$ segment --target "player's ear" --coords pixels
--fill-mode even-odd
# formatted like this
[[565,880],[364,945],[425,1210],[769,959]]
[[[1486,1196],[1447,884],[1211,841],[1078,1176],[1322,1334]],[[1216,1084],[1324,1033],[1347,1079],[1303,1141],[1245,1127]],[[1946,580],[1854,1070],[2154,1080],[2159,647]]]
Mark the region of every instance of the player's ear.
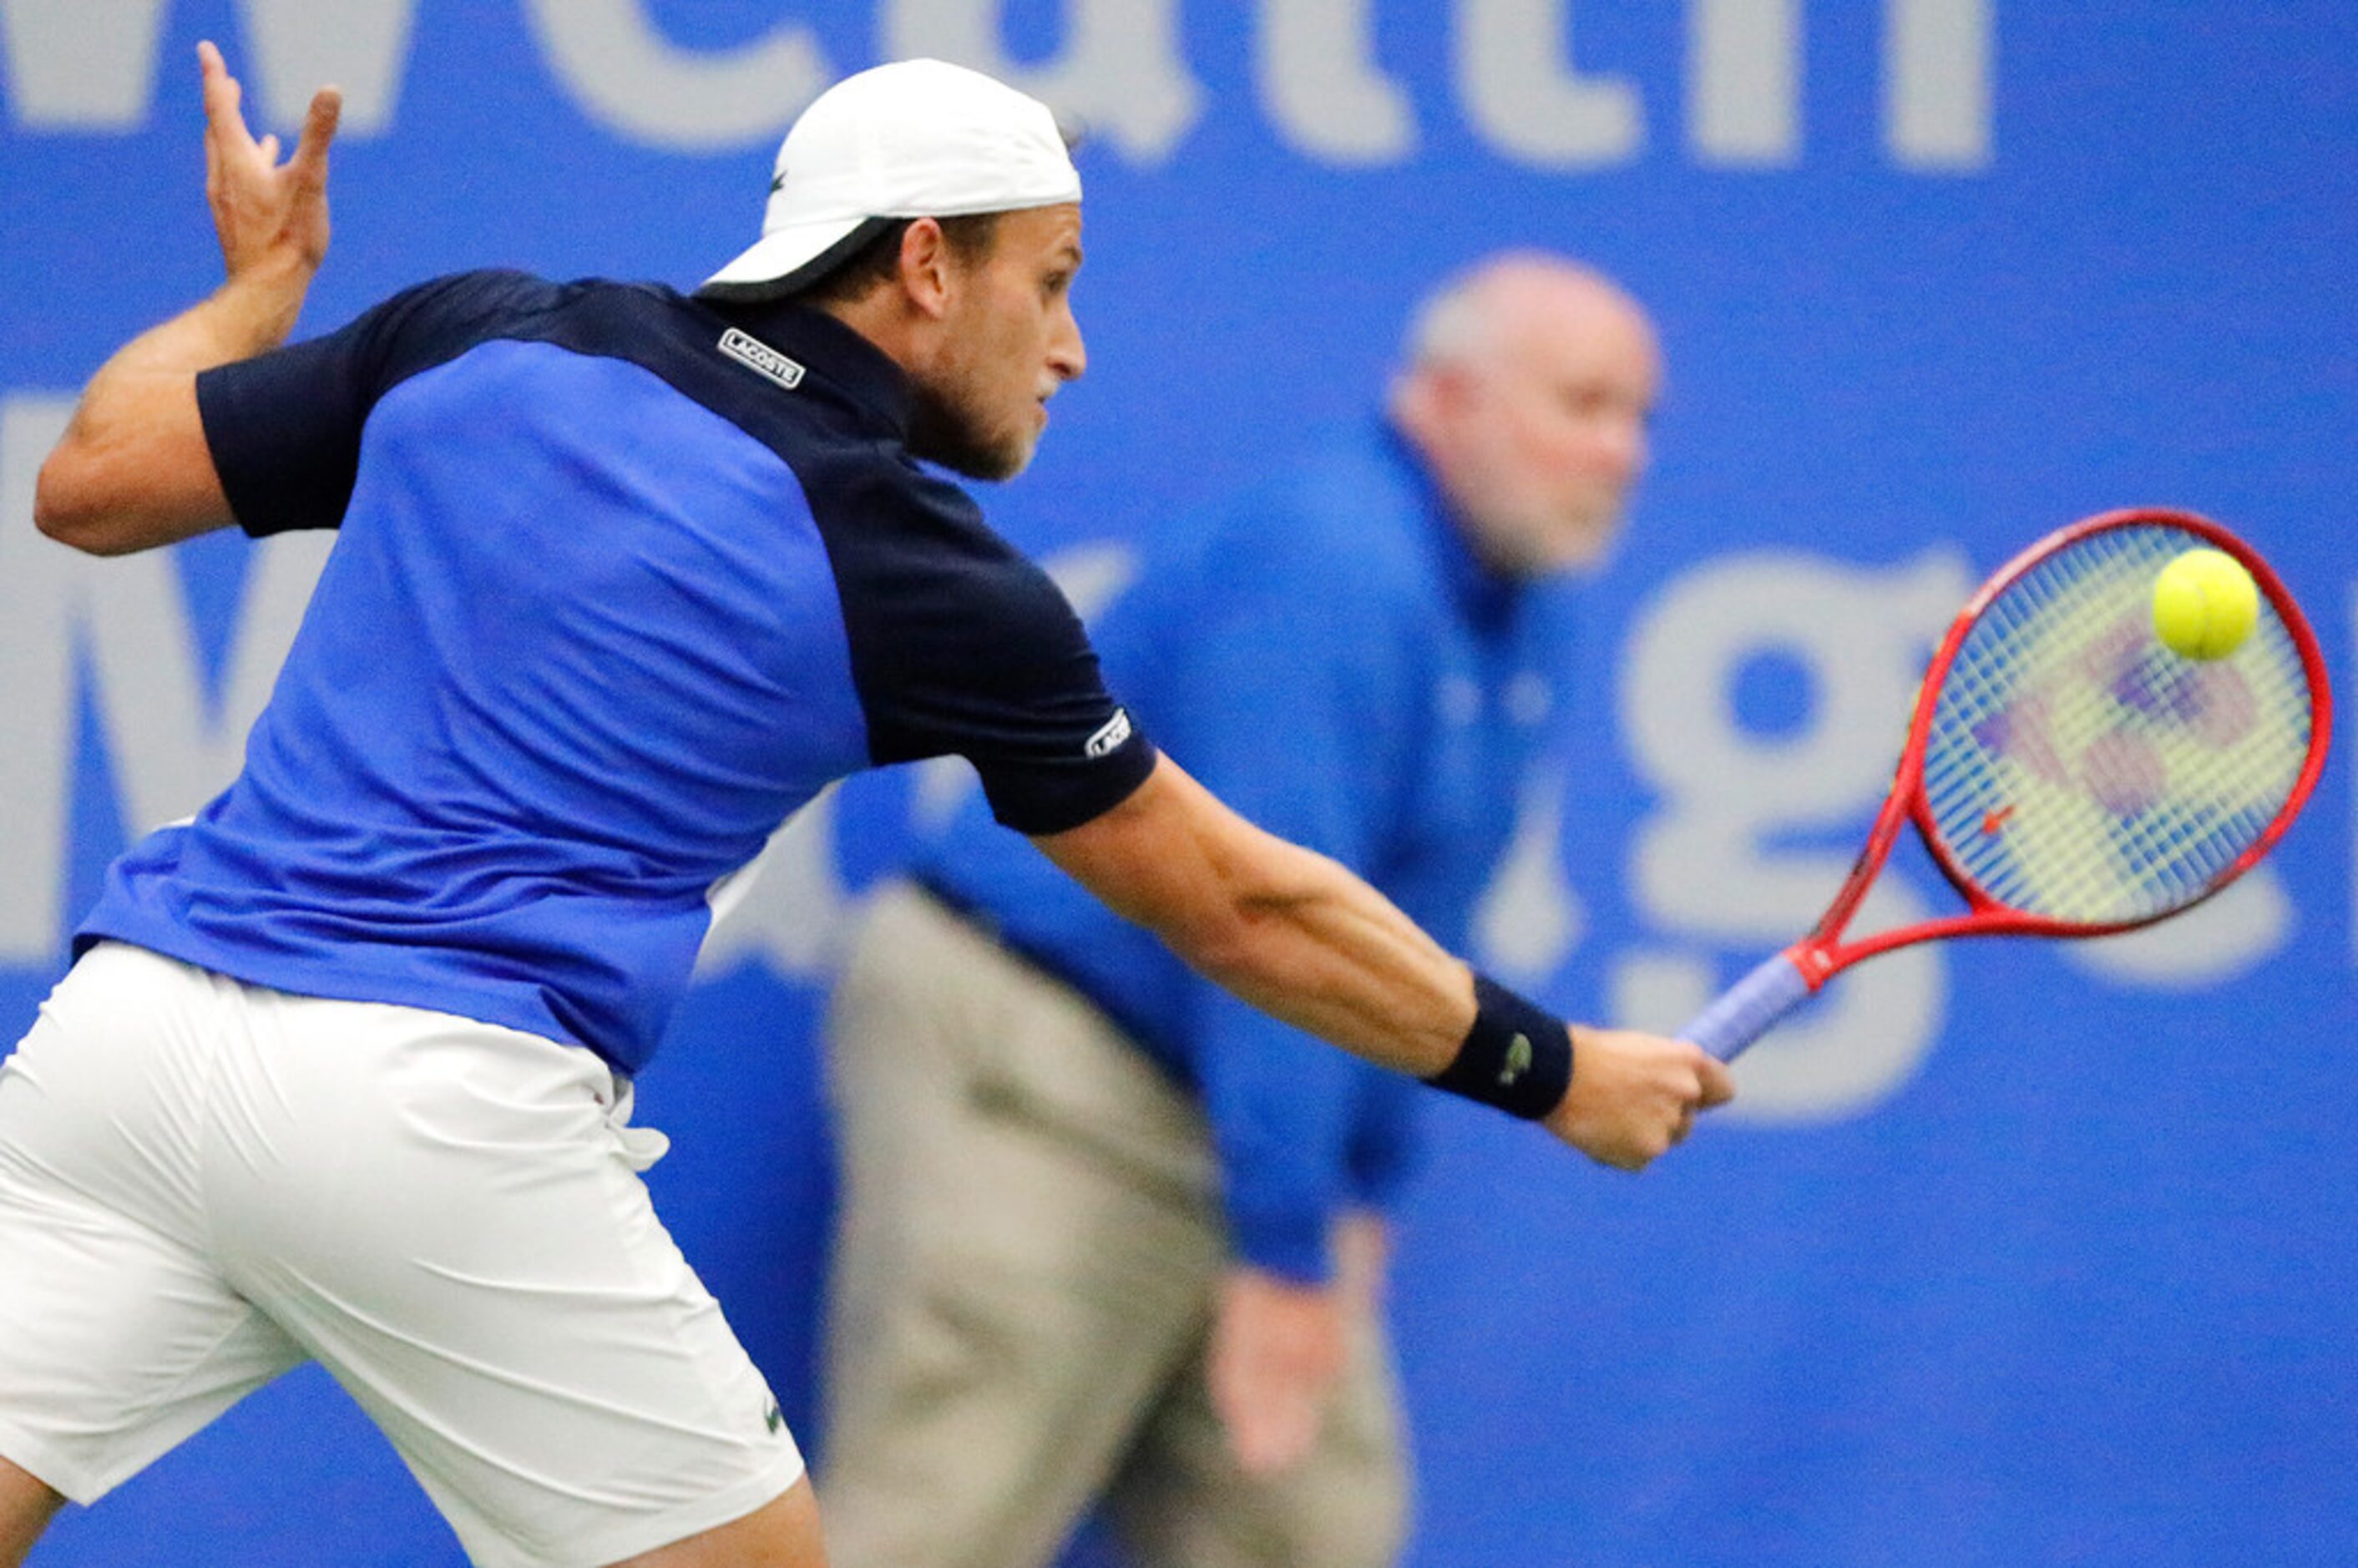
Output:
[[902,236],[898,275],[901,287],[917,310],[936,319],[947,312],[953,289],[954,261],[940,223],[931,217],[916,219],[908,224]]

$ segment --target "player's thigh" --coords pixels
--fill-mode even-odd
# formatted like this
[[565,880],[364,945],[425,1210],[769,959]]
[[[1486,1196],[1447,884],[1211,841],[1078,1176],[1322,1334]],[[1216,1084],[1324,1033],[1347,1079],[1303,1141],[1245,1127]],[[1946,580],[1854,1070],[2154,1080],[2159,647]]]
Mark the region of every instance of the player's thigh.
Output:
[[5,1459],[0,1457],[0,1565],[10,1568],[21,1563],[64,1499],[62,1496],[27,1472]]
[[1384,1336],[1375,1323],[1362,1322],[1354,1328],[1349,1360],[1335,1389],[1316,1444],[1299,1463],[1273,1477],[1248,1476],[1235,1464],[1201,1371],[1178,1382],[1114,1484],[1109,1498],[1118,1530],[1142,1568],[1384,1568],[1397,1561],[1404,1541],[1410,1489],[1396,1385]]
[[222,1125],[212,1163],[222,1249],[233,1280],[314,1354],[384,1429],[479,1563],[530,1565],[620,1561],[753,1515],[801,1477],[801,1458],[767,1386],[655,1215],[639,1172],[652,1150],[621,1121],[614,1077],[588,1052],[511,1031],[416,1011],[280,997],[255,1022],[254,1052],[227,1087],[245,1114]]
[[95,1500],[211,1420],[245,1393],[301,1360],[301,1351],[227,1282],[206,1247],[187,1123],[192,1099],[178,1090],[199,1078],[217,985],[207,976],[131,950],[105,948],[84,960],[45,1004],[40,1020],[0,1069],[0,1453],[56,1491],[82,1503]]
[[633,1557],[613,1568],[827,1568],[820,1517],[807,1477],[752,1514],[681,1541]]
[[76,1502],[93,1502],[211,1422],[236,1400],[301,1360],[302,1353],[276,1326],[225,1284],[208,1259],[184,1249],[132,1219],[67,1195],[32,1192],[13,1173],[0,1176],[0,1453]]

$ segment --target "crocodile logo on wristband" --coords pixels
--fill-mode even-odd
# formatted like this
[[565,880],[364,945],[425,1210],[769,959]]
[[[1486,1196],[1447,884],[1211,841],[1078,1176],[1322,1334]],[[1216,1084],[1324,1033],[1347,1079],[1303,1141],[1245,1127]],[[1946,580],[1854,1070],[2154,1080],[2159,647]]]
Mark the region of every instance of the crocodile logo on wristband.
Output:
[[1533,1052],[1530,1035],[1519,1032],[1511,1038],[1498,1081],[1501,1087],[1510,1087],[1531,1067]]
[[1566,1023],[1478,972],[1475,977],[1476,1016],[1450,1065],[1424,1080],[1433,1086],[1531,1120],[1545,1118],[1563,1101],[1573,1075],[1573,1044]]

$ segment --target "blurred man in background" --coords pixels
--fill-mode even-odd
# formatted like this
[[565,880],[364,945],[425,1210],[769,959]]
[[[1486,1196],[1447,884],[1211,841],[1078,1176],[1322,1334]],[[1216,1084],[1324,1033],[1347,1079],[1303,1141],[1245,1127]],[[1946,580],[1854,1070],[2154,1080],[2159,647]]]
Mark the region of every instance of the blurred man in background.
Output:
[[[1401,1543],[1408,1492],[1398,1409],[1376,1298],[1385,1249],[1379,1212],[1406,1166],[1414,1086],[1329,1050],[1223,994],[999,827],[977,798],[903,886],[880,894],[837,990],[829,1033],[845,1168],[828,1368],[830,1545],[841,1568],[1011,1568],[1049,1561],[1098,1498],[1144,1563],[1346,1568],[1392,1562]],[[1589,565],[1608,546],[1645,460],[1659,349],[1640,307],[1593,270],[1551,255],[1511,252],[1443,285],[1415,315],[1384,419],[1212,512],[1163,529],[1095,634],[1109,678],[1168,752],[1254,820],[1356,869],[1447,944],[1464,946],[1472,909],[1509,840],[1520,783],[1542,737],[1554,657],[1521,591],[1533,578]]]

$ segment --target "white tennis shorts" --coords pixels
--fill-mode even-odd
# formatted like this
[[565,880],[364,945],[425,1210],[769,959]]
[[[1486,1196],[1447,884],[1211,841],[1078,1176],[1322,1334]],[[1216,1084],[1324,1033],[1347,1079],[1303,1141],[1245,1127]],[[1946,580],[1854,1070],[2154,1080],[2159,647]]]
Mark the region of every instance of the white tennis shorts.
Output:
[[70,1499],[95,1500],[263,1383],[309,1357],[322,1362],[384,1431],[478,1563],[552,1568],[607,1564],[744,1516],[792,1487],[804,1465],[765,1383],[655,1216],[638,1173],[661,1154],[662,1135],[628,1127],[628,1093],[591,1052],[504,1028],[408,1008],[297,997],[237,983],[128,946],[101,945],[73,968],[0,1074],[0,1453]]

